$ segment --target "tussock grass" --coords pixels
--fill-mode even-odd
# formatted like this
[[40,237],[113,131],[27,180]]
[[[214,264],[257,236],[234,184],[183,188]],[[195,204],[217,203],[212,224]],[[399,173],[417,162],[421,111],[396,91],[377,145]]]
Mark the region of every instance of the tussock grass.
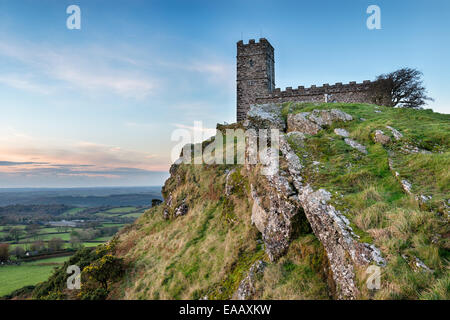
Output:
[[277,263],[269,263],[267,266],[263,276],[257,280],[255,285],[257,294],[255,299],[294,300],[323,299],[329,299],[329,288],[327,288],[326,276],[323,272],[326,261],[324,254],[324,250],[319,241],[312,234],[300,237],[291,243],[290,247],[286,255],[281,258]]

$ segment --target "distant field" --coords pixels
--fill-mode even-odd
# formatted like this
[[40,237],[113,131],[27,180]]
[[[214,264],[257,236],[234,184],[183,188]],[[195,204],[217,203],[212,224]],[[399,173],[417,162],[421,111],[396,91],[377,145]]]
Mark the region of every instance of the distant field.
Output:
[[63,215],[64,215],[68,216],[73,215],[80,212],[81,211],[82,211],[86,208],[73,208],[63,213]]
[[34,285],[49,278],[54,268],[63,264],[70,257],[59,257],[57,258],[44,259],[36,261],[23,263],[19,266],[0,266],[0,297],[10,293],[13,291],[28,285]]
[[143,212],[131,213],[124,215],[120,216],[122,217],[131,218],[137,218],[141,216],[144,212],[143,210]]
[[112,237],[113,236],[106,236],[104,237],[100,237],[93,239],[96,241],[101,241],[105,242],[109,241]]
[[[10,224],[6,226],[0,225],[0,242],[9,244],[12,260],[16,262],[18,258],[12,250],[19,246],[28,251],[31,250],[32,243],[38,240],[45,242],[45,246],[48,247],[48,241],[55,237],[64,240],[63,249],[73,248],[70,242],[70,234],[73,230],[94,229],[98,231],[106,227],[115,227],[119,229],[141,215],[145,211],[144,207],[149,207],[152,199],[161,199],[161,187],[142,188],[112,188],[62,189],[52,190],[48,189],[0,190],[0,217],[4,215],[13,215],[17,212],[28,215],[32,222],[28,221],[28,225],[33,224],[39,225],[35,235],[29,228],[25,232],[26,223],[20,224]],[[29,285],[35,285],[39,282],[47,280],[54,267],[60,265],[70,257],[61,257],[22,263],[20,266],[13,265],[9,266],[0,266],[0,297],[22,287]],[[71,227],[55,227],[48,225],[49,221],[73,220],[82,219],[88,222],[94,222],[100,225],[92,224],[75,228]],[[95,247],[110,240],[113,236],[102,236],[90,241],[84,241],[80,244],[85,247]],[[19,243],[13,243],[11,235],[3,229],[19,228],[23,230],[18,239]],[[54,206],[64,205],[54,215],[50,210],[56,210]],[[76,214],[86,211],[80,218],[76,218]],[[107,230],[105,234],[109,234],[111,230]],[[4,206],[11,206],[11,208],[4,208]]]
[[108,210],[107,212],[112,213],[125,213],[133,211],[135,211],[138,209],[135,207],[119,207],[121,208],[116,208]]
[[69,241],[70,239],[70,234],[68,231],[67,233],[49,234],[42,235],[40,238],[40,240],[46,241],[50,240],[54,238],[60,238],[65,241]]
[[111,223],[107,222],[109,223],[103,223],[102,226],[105,227],[118,227],[120,228],[124,226],[126,224],[120,223]]
[[43,228],[39,229],[39,233],[41,234],[48,233],[55,233],[60,231],[55,227],[45,227],[47,228]]
[[101,243],[84,242],[83,242],[82,245],[85,247],[95,247],[101,244]]

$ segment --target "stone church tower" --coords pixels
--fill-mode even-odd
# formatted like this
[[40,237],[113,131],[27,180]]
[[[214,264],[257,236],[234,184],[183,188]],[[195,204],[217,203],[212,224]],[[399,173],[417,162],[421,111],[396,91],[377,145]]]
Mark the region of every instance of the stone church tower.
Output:
[[258,43],[251,39],[246,45],[241,41],[237,42],[237,121],[245,121],[250,105],[259,104],[293,102],[332,103],[366,103],[385,104],[384,100],[390,102],[390,92],[386,86],[380,85],[379,81],[372,82],[366,79],[361,84],[351,80],[348,84],[338,83],[331,85],[326,83],[321,86],[312,85],[309,89],[301,85],[296,88],[288,87],[283,91],[275,87],[274,54],[274,49],[271,45],[265,38],[261,38]]
[[250,105],[256,103],[256,97],[266,96],[271,93],[275,89],[274,58],[274,48],[265,38],[261,38],[258,43],[250,39],[248,44],[244,44],[242,40],[237,43],[237,121],[241,121],[245,119]]

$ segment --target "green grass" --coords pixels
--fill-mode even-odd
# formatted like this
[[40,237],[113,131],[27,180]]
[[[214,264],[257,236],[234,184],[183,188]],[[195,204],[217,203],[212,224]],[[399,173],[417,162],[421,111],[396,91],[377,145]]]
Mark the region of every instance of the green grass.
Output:
[[51,274],[54,268],[63,264],[70,257],[59,257],[57,258],[52,258],[23,263],[19,266],[0,266],[0,296],[3,296],[12,292],[13,291],[28,285],[35,285],[40,282],[45,281]]

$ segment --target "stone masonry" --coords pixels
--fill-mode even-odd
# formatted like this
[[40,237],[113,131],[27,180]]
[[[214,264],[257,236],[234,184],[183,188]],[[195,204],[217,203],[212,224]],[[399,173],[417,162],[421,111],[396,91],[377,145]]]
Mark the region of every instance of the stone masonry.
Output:
[[362,83],[351,82],[347,84],[337,83],[333,85],[325,84],[321,86],[312,86],[308,88],[300,86],[295,89],[288,87],[284,92],[275,86],[274,48],[265,38],[261,38],[258,43],[251,39],[247,45],[242,40],[237,43],[237,121],[245,120],[249,108],[251,104],[281,103],[290,101],[297,102],[325,102],[362,103],[373,103],[373,82],[367,80]]

